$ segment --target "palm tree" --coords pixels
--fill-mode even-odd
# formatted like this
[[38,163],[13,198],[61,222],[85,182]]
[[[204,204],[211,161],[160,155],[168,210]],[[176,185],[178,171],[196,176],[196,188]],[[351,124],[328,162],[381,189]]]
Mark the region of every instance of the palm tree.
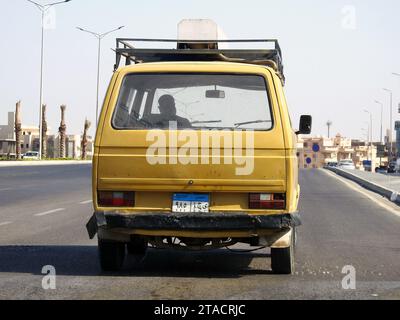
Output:
[[21,112],[21,101],[18,101],[16,105],[15,120],[15,126],[16,146],[16,159],[19,160],[21,159],[21,135],[22,131]]
[[81,159],[84,160],[86,159],[87,155],[87,143],[88,145],[87,133],[91,125],[91,124],[86,118],[84,126],[84,131],[81,144]]
[[46,158],[47,156],[47,129],[46,110],[47,106],[44,104],[42,107],[42,142],[41,140],[42,148],[42,158]]
[[66,156],[66,130],[65,115],[66,107],[67,106],[63,105],[60,107],[61,111],[61,123],[59,129],[59,135],[60,139],[59,148],[59,154],[60,158],[65,158]]

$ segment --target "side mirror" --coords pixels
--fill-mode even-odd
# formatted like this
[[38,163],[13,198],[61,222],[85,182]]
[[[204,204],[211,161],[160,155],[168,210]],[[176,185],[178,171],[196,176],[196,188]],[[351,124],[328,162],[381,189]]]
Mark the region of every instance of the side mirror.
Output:
[[295,133],[298,135],[301,134],[306,134],[306,135],[311,133],[312,125],[312,116],[308,115],[302,115],[300,119],[300,124],[299,131]]

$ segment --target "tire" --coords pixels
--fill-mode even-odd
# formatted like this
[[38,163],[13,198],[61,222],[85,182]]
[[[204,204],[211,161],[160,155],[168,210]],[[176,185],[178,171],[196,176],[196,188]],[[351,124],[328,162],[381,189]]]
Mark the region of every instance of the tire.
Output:
[[98,250],[101,269],[108,272],[111,271],[116,271],[120,270],[123,264],[125,257],[125,244],[116,242],[105,241],[99,239],[98,244]]
[[133,238],[132,238],[130,243],[127,244],[127,250],[130,255],[143,256],[146,254],[148,243],[145,239],[137,237]]
[[295,237],[294,235],[295,231],[294,229],[291,238],[291,242],[290,247],[286,248],[271,248],[271,264],[273,273],[278,274],[284,274],[289,275],[294,273],[294,268],[295,246]]

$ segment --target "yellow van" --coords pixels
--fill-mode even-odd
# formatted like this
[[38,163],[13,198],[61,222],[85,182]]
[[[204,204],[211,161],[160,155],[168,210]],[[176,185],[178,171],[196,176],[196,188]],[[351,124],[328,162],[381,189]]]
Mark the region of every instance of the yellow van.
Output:
[[[176,49],[138,49],[131,44],[147,39],[117,39],[117,59],[116,68],[107,92],[98,125],[93,163],[93,196],[95,213],[86,226],[91,239],[97,234],[101,268],[107,272],[121,269],[126,253],[144,255],[148,247],[188,250],[205,250],[229,247],[241,243],[256,247],[271,247],[271,268],[277,274],[291,274],[294,269],[295,228],[301,224],[298,213],[300,189],[298,182],[298,163],[296,151],[297,134],[309,134],[311,129],[311,116],[301,116],[300,130],[296,133],[292,127],[283,89],[284,78],[280,47],[276,40],[255,40],[273,45],[274,49],[218,49],[219,42],[236,42],[232,40],[209,42],[204,41],[150,40],[177,43]],[[119,67],[122,59],[126,60],[126,66]]]

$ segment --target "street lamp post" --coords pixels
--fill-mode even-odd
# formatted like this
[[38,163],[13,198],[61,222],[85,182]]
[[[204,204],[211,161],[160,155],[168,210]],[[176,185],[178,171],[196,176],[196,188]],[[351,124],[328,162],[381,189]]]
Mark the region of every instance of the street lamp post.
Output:
[[39,124],[39,159],[42,159],[42,119],[43,97],[43,76],[44,56],[44,21],[46,12],[52,7],[56,5],[66,3],[72,0],[66,0],[52,3],[44,5],[42,5],[31,0],[26,0],[35,5],[41,12],[41,56],[40,79],[40,101]]
[[380,105],[381,107],[381,117],[380,134],[380,141],[382,145],[383,143],[383,112],[384,104],[379,101],[375,100],[375,103]]
[[373,120],[372,113],[369,111],[365,109],[364,112],[368,113],[370,116],[370,139],[372,145],[373,139]]
[[83,32],[86,32],[93,35],[94,36],[98,39],[98,54],[97,75],[97,79],[96,108],[96,127],[98,123],[99,105],[99,96],[100,76],[100,72],[101,52],[101,40],[106,36],[111,33],[115,32],[125,27],[121,26],[117,28],[102,34],[93,32],[82,28],[81,27],[77,27],[77,29]]
[[392,161],[393,145],[393,111],[392,113],[393,105],[393,91],[385,88],[382,89],[390,94],[390,129],[389,138],[390,150],[388,162],[390,163],[391,159]]
[[329,120],[328,122],[327,120],[326,126],[327,124],[328,132],[328,140],[330,137],[330,129],[333,123],[331,123],[333,122]]
[[369,155],[369,148],[370,132],[370,126],[369,122],[366,122],[367,126],[367,129],[363,128],[362,129],[363,132],[365,132],[367,143],[367,158],[368,162],[370,160]]
[[373,122],[372,113],[369,111],[365,109],[364,112],[368,113],[370,116],[370,126],[369,124],[370,129],[369,131],[370,137],[371,157],[371,161],[373,161]]
[[[400,77],[400,73],[397,73],[394,72],[391,74],[397,77]],[[398,111],[400,114],[400,103],[399,106],[399,111]],[[397,153],[399,153],[400,153],[400,150],[397,150]],[[396,158],[397,156],[397,155],[396,153]]]

